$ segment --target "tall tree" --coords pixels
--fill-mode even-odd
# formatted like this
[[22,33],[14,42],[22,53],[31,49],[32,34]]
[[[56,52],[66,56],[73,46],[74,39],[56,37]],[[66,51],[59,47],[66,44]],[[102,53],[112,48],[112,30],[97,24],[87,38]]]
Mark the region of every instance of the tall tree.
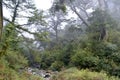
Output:
[[0,0],[0,41],[2,36],[3,23],[3,12],[2,7],[3,9],[2,2],[4,1]]

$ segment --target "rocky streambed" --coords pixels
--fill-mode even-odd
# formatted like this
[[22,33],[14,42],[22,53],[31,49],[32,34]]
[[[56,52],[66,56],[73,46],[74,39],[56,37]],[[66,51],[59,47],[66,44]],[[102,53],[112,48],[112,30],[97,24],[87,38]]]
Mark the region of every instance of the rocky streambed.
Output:
[[44,78],[44,80],[50,80],[53,75],[57,75],[58,73],[58,71],[54,71],[46,70],[42,70],[35,68],[27,67],[29,68],[25,68],[25,70],[29,73],[33,75],[36,75]]

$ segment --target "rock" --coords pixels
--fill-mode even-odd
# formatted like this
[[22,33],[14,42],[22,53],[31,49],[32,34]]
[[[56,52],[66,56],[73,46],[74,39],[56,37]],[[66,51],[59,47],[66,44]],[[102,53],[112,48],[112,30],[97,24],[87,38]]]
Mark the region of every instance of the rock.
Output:
[[39,76],[43,77],[45,80],[50,80],[50,79],[52,76],[57,74],[59,72],[55,71],[55,72],[49,70],[45,71],[47,70],[40,70],[37,68],[32,68],[30,67],[25,69],[28,73]]
[[45,74],[44,78],[49,78],[50,76],[50,74]]

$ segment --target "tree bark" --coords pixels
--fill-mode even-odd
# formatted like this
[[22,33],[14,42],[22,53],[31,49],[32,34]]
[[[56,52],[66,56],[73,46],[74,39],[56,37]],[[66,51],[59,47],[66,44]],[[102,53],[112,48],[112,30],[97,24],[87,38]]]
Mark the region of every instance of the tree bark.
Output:
[[3,8],[2,4],[2,0],[0,0],[0,42],[1,40],[2,35],[3,23],[3,9],[1,8]]
[[19,1],[18,1],[15,7],[12,19],[13,24],[14,23],[17,15],[17,10],[19,6]]

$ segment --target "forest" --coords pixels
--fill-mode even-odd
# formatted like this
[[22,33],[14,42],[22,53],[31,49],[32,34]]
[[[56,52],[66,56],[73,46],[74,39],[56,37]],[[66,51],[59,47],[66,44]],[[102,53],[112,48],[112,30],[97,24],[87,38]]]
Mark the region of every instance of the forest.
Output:
[[38,9],[35,4],[33,0],[0,0],[0,80],[120,80],[120,0],[52,0],[51,7],[46,10]]

